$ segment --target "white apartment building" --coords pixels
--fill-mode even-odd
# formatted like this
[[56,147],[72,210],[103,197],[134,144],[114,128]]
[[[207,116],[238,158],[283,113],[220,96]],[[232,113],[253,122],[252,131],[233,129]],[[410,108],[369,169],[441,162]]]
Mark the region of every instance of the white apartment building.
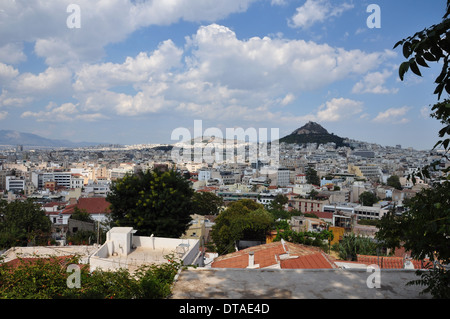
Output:
[[72,175],[71,182],[71,187],[69,188],[83,188],[84,184],[84,177],[80,176]]
[[72,173],[70,172],[40,172],[36,171],[31,173],[31,181],[32,181],[36,188],[42,189],[45,183],[48,182],[56,182],[57,186],[62,186],[67,188],[71,188]]
[[110,181],[111,180],[115,180],[120,179],[124,177],[129,173],[132,174],[134,171],[134,169],[129,167],[121,167],[117,168],[114,168],[110,169],[109,174]]
[[284,168],[280,168],[275,172],[277,173],[269,174],[269,178],[271,179],[271,185],[284,187],[290,184],[290,170]]
[[17,193],[15,192],[25,191],[26,181],[24,177],[6,176],[6,190],[10,192]]
[[198,171],[198,180],[201,181],[209,181],[207,180],[211,179],[211,171],[209,170],[202,169]]
[[95,182],[89,181],[89,183],[84,186],[84,193],[88,195],[92,194],[93,196],[97,196],[106,197],[110,190],[110,183],[107,181],[99,181]]
[[307,180],[306,182],[306,175],[304,174],[297,174],[294,179],[294,183],[297,184],[306,184]]

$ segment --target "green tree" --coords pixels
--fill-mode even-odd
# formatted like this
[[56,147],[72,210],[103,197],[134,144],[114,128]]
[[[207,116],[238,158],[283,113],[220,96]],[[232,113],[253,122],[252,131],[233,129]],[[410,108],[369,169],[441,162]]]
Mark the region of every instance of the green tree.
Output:
[[268,212],[273,216],[274,220],[281,219],[288,219],[291,217],[291,213],[285,210],[285,205],[289,202],[288,197],[282,194],[277,194],[267,207]]
[[193,211],[191,212],[201,215],[218,215],[221,209],[224,204],[223,198],[220,197],[210,192],[195,192],[192,199],[193,203]]
[[[450,240],[449,235],[450,213],[449,192],[450,188],[449,173],[450,167],[442,170],[444,179],[442,183],[435,183],[431,189],[423,190],[407,204],[408,210],[399,217],[393,212],[386,215],[381,221],[380,229],[377,235],[379,239],[384,241],[388,248],[396,248],[402,245],[411,252],[412,257],[419,260],[428,256],[448,265],[450,261]],[[402,81],[406,73],[410,70],[417,76],[422,76],[421,68],[428,68],[430,63],[436,63],[442,66],[441,71],[435,81],[436,87],[434,93],[437,97],[438,102],[432,106],[432,112],[430,116],[440,121],[443,127],[438,134],[440,139],[432,148],[443,147],[444,151],[443,158],[448,160],[450,141],[448,137],[450,133],[450,101],[447,97],[450,92],[450,70],[449,66],[450,50],[450,18],[450,0],[448,0],[445,12],[441,22],[434,25],[396,43],[394,48],[401,46],[406,61],[399,66],[399,76]],[[442,266],[434,267],[428,272],[418,272],[420,279],[411,283],[425,286],[424,292],[430,292],[434,298],[450,298],[450,275],[448,270]],[[420,174],[430,179],[430,171],[439,170],[440,161],[436,161],[420,170]],[[447,98],[440,102],[441,96],[446,93]],[[414,173],[411,177],[415,183]]]
[[12,246],[26,246],[29,241],[37,245],[42,244],[46,245],[51,236],[50,237],[51,227],[51,222],[39,205],[29,200],[25,201],[14,201],[10,203],[3,201],[0,202],[0,248],[8,248]]
[[[124,268],[114,271],[107,271],[97,270],[90,272],[89,267],[80,264],[80,258],[76,256],[60,258],[55,257],[45,258],[36,258],[32,260],[19,258],[18,265],[4,264],[0,265],[0,299],[164,299],[170,295],[174,277],[182,265],[171,256],[166,256],[168,262],[162,264],[141,266],[133,273]],[[80,287],[68,287],[67,281],[72,272],[67,272],[67,265],[80,265]]]
[[192,201],[193,191],[190,186],[188,181],[180,174],[172,170],[164,172],[157,170],[152,171],[148,171],[126,176],[112,184],[111,191],[107,197],[107,201],[111,203],[111,216],[116,226],[126,226],[135,228],[141,236],[155,236],[177,238],[184,234],[188,227],[191,220],[190,216],[193,206]]
[[[388,248],[396,249],[403,246],[406,250],[411,252],[411,257],[417,260],[423,260],[428,257],[435,259],[442,264],[450,264],[450,228],[450,183],[447,182],[442,184],[438,184],[434,187],[430,189],[424,189],[411,199],[408,205],[408,210],[398,217],[393,211],[383,217],[378,225],[379,229],[376,236]],[[422,279],[414,282],[428,287],[423,292],[433,292],[434,296],[441,298],[450,298],[450,274],[442,267],[437,267],[428,272],[418,272]]]
[[378,198],[374,193],[367,191],[360,194],[359,199],[359,201],[362,205],[367,206],[372,206],[376,203],[377,203],[379,199]]
[[235,243],[239,240],[260,240],[265,241],[267,232],[272,229],[274,222],[272,215],[264,209],[263,205],[256,203],[253,201],[244,199],[230,204],[225,211],[219,214],[215,221],[211,235],[217,250],[220,255],[233,252],[235,251]]
[[395,175],[391,175],[387,180],[387,185],[395,188],[399,190],[402,190],[402,188],[399,177]]
[[377,255],[377,243],[370,238],[361,236],[351,233],[343,236],[343,239],[338,243],[333,246],[333,250],[337,251],[340,259],[344,260],[355,261],[357,260],[357,255]]
[[288,203],[288,197],[282,194],[277,194],[273,200],[270,203],[268,208],[271,210],[283,210],[285,205]]
[[[399,78],[403,81],[406,73],[411,70],[416,76],[422,76],[421,68],[429,68],[429,63],[436,63],[442,66],[441,72],[435,80],[436,87],[434,93],[439,101],[443,93],[450,94],[450,69],[449,65],[450,53],[450,40],[448,36],[450,33],[450,1],[448,0],[442,21],[430,27],[418,32],[411,36],[399,41],[395,44],[394,48],[401,46],[403,54],[407,60],[400,65],[399,70]],[[435,144],[434,148],[441,146],[445,149],[445,157],[449,150],[450,140],[448,136],[450,133],[450,101],[448,98],[443,101],[432,106],[432,110],[431,117],[438,119],[444,126],[439,132],[440,140]],[[427,175],[427,170],[436,166],[439,162],[436,162],[426,167],[421,171]],[[449,172],[448,168],[445,172]]]
[[324,250],[328,249],[329,242],[332,241],[334,236],[332,232],[327,230],[324,230],[320,232],[297,232],[293,230],[289,229],[285,229],[281,232],[282,231],[278,232],[276,237],[275,237],[274,241],[281,241],[281,239],[293,243],[306,245],[319,247]]
[[310,184],[316,185],[320,185],[320,179],[318,175],[316,170],[310,167],[308,167],[305,172],[306,178],[307,183]]
[[315,189],[312,189],[308,194],[308,198],[314,200],[316,200],[318,195],[319,195],[319,191],[318,193]]
[[77,206],[76,208],[75,206],[74,211],[71,215],[70,218],[73,219],[86,222],[91,222],[93,223],[94,221],[90,214],[84,209],[80,210]]

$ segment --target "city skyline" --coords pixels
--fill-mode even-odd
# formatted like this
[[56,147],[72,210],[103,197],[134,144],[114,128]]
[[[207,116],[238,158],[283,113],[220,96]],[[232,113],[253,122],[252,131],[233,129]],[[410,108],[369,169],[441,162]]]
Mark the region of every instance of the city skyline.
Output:
[[[438,138],[439,122],[429,118],[430,106],[437,102],[433,83],[440,69],[436,65],[423,72],[423,78],[408,73],[404,82],[399,81],[398,67],[404,59],[400,49],[392,50],[396,42],[440,21],[444,13],[445,1],[434,1],[425,5],[418,1],[393,1],[269,0],[189,1],[189,6],[183,1],[89,1],[29,2],[21,1],[4,1],[0,6],[0,128],[36,134],[47,138],[117,144],[175,143],[170,134],[181,126],[193,132],[194,120],[202,120],[205,128],[216,127],[223,131],[228,127],[279,128],[281,138],[310,121],[315,121],[338,136],[389,146],[398,145],[431,150]],[[370,25],[370,4],[376,4],[380,10],[380,26]]]

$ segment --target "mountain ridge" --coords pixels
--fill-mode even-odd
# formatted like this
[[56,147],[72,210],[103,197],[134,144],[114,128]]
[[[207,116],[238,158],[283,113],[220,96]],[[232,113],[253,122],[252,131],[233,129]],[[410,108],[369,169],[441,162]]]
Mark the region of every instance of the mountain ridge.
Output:
[[20,132],[16,130],[0,130],[0,145],[11,146],[15,146],[20,145],[30,147],[45,147],[52,148],[50,147],[59,148],[69,147],[71,148],[82,147],[95,146],[101,143],[81,142],[73,142],[68,140],[54,139],[45,138],[41,136],[31,133]]

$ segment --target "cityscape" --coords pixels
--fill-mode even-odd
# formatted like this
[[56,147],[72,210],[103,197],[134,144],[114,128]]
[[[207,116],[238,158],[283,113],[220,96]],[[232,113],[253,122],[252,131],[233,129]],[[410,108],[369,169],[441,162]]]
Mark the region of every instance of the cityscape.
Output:
[[448,99],[450,93],[448,27],[450,5],[443,0],[424,5],[402,1],[394,2],[360,3],[350,0],[275,0],[185,1],[63,1],[57,4],[6,1],[0,5],[0,245],[0,299],[166,299],[176,305],[167,311],[174,317],[188,314],[205,316],[255,314],[272,316],[285,309],[274,300],[325,299],[449,299],[449,139],[450,129]]

